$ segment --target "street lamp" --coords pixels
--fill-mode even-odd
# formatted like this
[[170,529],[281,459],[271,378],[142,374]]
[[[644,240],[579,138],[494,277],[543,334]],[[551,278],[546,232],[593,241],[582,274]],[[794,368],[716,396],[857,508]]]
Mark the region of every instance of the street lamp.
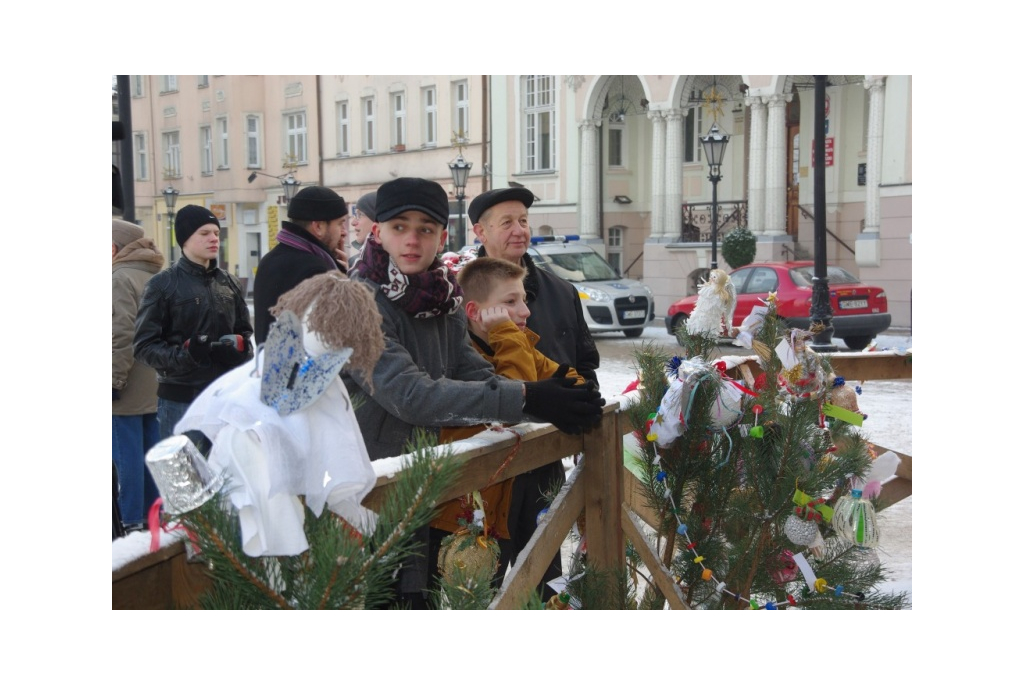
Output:
[[460,152],[459,156],[455,161],[448,164],[451,172],[458,202],[459,224],[459,230],[460,240],[466,240],[466,235],[464,221],[464,211],[465,189],[472,163],[466,161]]
[[168,226],[168,254],[170,263],[174,261],[174,245],[175,243],[173,231],[174,225],[174,210],[179,191],[169,184],[162,192],[165,199],[165,204],[167,212]]
[[712,202],[711,269],[717,269],[717,241],[718,219],[717,185],[721,178],[721,172],[720,168],[724,158],[725,150],[729,140],[728,134],[722,133],[715,122],[712,126],[707,135],[701,138],[702,146],[709,165],[709,179],[713,185]]
[[293,198],[301,184],[293,175],[292,173],[288,173],[281,181],[286,198],[287,204],[290,204],[291,199]]

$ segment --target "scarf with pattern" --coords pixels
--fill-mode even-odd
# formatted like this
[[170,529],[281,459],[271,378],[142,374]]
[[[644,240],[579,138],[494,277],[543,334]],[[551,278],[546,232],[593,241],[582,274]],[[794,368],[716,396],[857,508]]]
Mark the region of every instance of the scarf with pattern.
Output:
[[463,298],[462,291],[456,280],[455,273],[436,257],[425,272],[411,275],[404,275],[371,232],[367,237],[353,268],[362,277],[379,284],[388,299],[416,318],[426,318],[453,313],[460,308]]

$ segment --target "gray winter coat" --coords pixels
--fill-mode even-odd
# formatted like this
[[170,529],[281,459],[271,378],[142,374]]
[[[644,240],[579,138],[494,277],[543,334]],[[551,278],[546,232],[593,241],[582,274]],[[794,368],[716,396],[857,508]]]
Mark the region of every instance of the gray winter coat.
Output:
[[364,402],[355,412],[371,461],[410,452],[406,446],[417,426],[427,428],[437,434],[441,425],[462,426],[491,422],[518,423],[523,421],[523,383],[495,375],[492,365],[477,353],[469,341],[465,313],[461,308],[452,314],[425,318],[416,318],[394,305],[374,282],[363,281],[374,289],[376,303],[383,318],[385,349],[373,372],[373,392],[370,396],[364,377],[357,371],[343,371],[343,379],[355,403]]
[[118,416],[150,414],[157,412],[157,376],[153,369],[134,359],[133,344],[136,318],[146,283],[162,269],[164,258],[150,238],[142,238],[124,246],[114,258],[112,266],[112,388],[119,391],[119,399],[112,401],[112,415]]

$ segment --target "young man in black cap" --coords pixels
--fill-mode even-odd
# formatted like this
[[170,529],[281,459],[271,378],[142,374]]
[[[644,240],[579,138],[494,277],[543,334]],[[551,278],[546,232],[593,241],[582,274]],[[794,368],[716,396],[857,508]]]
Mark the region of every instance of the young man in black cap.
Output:
[[175,426],[196,396],[220,375],[252,358],[251,326],[248,308],[236,278],[217,267],[220,227],[218,219],[206,207],[187,205],[176,213],[175,236],[183,256],[169,268],[153,276],[146,285],[136,321],[133,346],[135,358],[157,371],[158,416],[161,439],[173,435]]
[[366,238],[376,220],[375,204],[376,200],[376,191],[372,191],[361,196],[357,201],[350,226],[353,234],[351,242],[353,253],[349,260],[349,266],[353,265]]
[[[418,426],[438,434],[440,426],[465,426],[496,422],[515,424],[534,417],[576,434],[599,423],[604,401],[592,385],[574,387],[575,379],[560,377],[526,383],[496,375],[491,364],[474,350],[468,336],[466,315],[462,305],[462,293],[454,275],[437,255],[445,243],[449,208],[447,192],[436,182],[417,178],[399,178],[379,186],[376,199],[376,220],[353,269],[354,276],[372,286],[382,319],[386,346],[369,379],[359,371],[346,368],[341,374],[351,395],[364,396],[356,414],[371,461],[404,453]],[[429,585],[429,569],[424,556],[409,560],[399,575],[400,598],[414,608],[425,608],[424,591]],[[427,544],[427,528],[421,530],[421,543]]]
[[325,272],[337,270],[347,273],[348,265],[344,258],[349,216],[346,201],[331,188],[311,186],[302,189],[293,197],[288,206],[288,216],[292,221],[283,221],[277,235],[278,244],[261,259],[257,267],[254,284],[255,340],[257,345],[264,343],[274,317],[269,312],[280,296],[308,278]]
[[[528,211],[534,200],[534,194],[526,188],[511,187],[490,190],[474,198],[467,211],[481,245],[477,255],[497,258],[522,266],[528,272],[523,282],[530,314],[525,325],[539,336],[534,348],[555,362],[572,366],[583,377],[597,384],[596,370],[600,362],[598,350],[585,320],[578,293],[571,284],[546,270],[537,268],[527,253],[530,243]],[[511,542],[511,553],[503,547],[501,565],[513,564],[537,527],[537,516],[547,504],[541,494],[566,482],[561,463],[554,463],[523,474],[515,479],[511,497],[516,507],[518,520],[513,522],[516,532]],[[541,587],[545,596],[551,594],[545,583],[562,575],[560,555],[555,555],[543,577]]]

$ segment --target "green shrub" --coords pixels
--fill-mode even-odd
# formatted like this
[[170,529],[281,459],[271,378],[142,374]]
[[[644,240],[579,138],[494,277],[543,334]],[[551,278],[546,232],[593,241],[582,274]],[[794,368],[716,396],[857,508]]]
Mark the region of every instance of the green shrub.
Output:
[[756,251],[757,238],[747,228],[739,227],[729,232],[722,241],[722,255],[731,268],[735,269],[751,263],[755,257]]

